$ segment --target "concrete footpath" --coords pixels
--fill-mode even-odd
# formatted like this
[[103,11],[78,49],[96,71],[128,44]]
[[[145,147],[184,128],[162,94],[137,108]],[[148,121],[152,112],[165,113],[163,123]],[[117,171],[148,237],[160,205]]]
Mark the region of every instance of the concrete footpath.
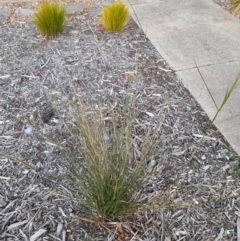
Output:
[[[196,68],[195,61],[213,96],[219,107],[227,89],[233,82],[240,69],[240,20],[236,18],[218,5],[209,0],[129,0],[132,5],[131,11],[131,15],[140,26],[161,55],[175,71],[185,86],[191,93],[211,119],[216,114],[216,108]],[[218,117],[215,122],[216,126],[225,137],[238,154],[240,156],[240,85],[239,85]]]

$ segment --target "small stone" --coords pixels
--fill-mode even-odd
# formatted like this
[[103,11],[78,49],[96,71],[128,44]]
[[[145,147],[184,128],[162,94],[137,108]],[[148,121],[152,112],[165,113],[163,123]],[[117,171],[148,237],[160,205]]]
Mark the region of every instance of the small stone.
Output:
[[24,130],[24,131],[27,135],[31,135],[33,130],[31,127],[26,127]]
[[204,154],[201,158],[202,160],[206,160],[206,156]]
[[0,9],[0,25],[5,23],[10,16],[11,14],[9,13],[11,12],[5,9]]
[[67,14],[79,13],[83,11],[84,10],[84,6],[79,4],[73,4],[68,6],[67,6],[66,10]]
[[24,16],[27,16],[25,17],[33,15],[33,10],[29,9],[19,8],[21,9],[16,10],[16,14]]
[[7,204],[7,202],[2,198],[0,198],[0,208],[4,208]]
[[91,17],[98,17],[99,16],[101,12],[101,8],[95,8],[91,10],[90,11],[89,13]]

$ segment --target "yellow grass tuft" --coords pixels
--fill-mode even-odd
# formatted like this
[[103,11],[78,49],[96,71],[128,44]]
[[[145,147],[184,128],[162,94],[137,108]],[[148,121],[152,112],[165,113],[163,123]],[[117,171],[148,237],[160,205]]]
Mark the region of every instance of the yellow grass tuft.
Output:
[[102,13],[101,22],[104,27],[107,31],[110,31],[115,32],[120,31],[125,27],[129,20],[129,11],[127,5],[122,2],[117,2],[113,4],[103,8]]
[[234,14],[236,15],[240,14],[240,0],[231,0],[230,3],[230,4],[229,8],[234,10]]
[[38,11],[34,13],[33,20],[33,21],[37,28],[43,35],[48,37],[52,36],[56,36],[58,34],[62,32],[66,24],[66,10],[65,6],[57,3],[44,2],[46,3],[41,4],[41,5]]

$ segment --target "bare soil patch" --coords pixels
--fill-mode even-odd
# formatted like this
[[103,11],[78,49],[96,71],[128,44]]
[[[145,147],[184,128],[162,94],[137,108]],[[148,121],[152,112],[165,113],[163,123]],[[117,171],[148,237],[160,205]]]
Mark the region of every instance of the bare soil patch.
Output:
[[[200,240],[237,240],[237,222],[240,218],[239,185],[239,176],[229,174],[229,162],[233,161],[239,166],[239,157],[233,155],[229,161],[230,146],[215,127],[210,130],[190,165],[187,160],[209,124],[209,119],[197,103],[135,23],[132,20],[122,33],[105,33],[97,20],[89,16],[90,6],[80,15],[71,16],[66,30],[58,38],[50,39],[43,38],[29,21],[5,24],[0,30],[0,152],[12,156],[0,155],[0,240],[27,240],[42,229],[43,233],[38,240]],[[142,189],[142,196],[150,198],[156,194],[163,198],[155,211],[138,214],[130,220],[122,220],[120,229],[117,222],[100,223],[96,220],[74,217],[87,215],[86,211],[74,197],[82,191],[67,178],[69,164],[65,156],[51,143],[44,138],[45,131],[50,130],[62,137],[63,141],[70,145],[63,129],[62,119],[69,124],[73,122],[69,110],[68,101],[75,101],[77,95],[87,104],[97,107],[99,103],[103,105],[110,103],[121,111],[127,93],[137,96],[135,127],[139,130],[141,138],[141,130],[152,129],[162,119],[160,139],[157,148],[157,154],[150,162],[148,166],[156,172]],[[30,168],[20,164],[20,159],[32,167]]]

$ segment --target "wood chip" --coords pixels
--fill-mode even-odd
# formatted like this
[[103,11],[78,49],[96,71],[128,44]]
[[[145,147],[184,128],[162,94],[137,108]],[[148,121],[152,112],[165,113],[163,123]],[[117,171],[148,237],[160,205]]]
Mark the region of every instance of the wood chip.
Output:
[[224,234],[224,230],[225,229],[221,228],[220,232],[217,237],[214,241],[217,241],[222,240],[223,234]]
[[29,241],[29,240],[25,233],[20,229],[19,230],[19,231],[23,237],[24,239],[24,241]]
[[19,228],[20,227],[28,222],[28,220],[24,220],[24,221],[19,222],[11,224],[11,225],[6,228],[9,230],[13,230],[11,229]]
[[62,232],[62,241],[66,241],[66,231],[64,229]]
[[41,237],[42,235],[46,234],[47,230],[43,229],[39,229],[41,230],[38,230],[35,234],[30,237],[30,241],[35,241]]
[[237,221],[237,241],[240,241],[240,219],[238,216]]
[[58,223],[57,228],[56,235],[59,236],[61,235],[63,228],[63,224],[62,223]]

